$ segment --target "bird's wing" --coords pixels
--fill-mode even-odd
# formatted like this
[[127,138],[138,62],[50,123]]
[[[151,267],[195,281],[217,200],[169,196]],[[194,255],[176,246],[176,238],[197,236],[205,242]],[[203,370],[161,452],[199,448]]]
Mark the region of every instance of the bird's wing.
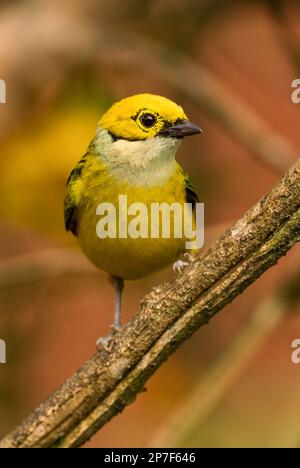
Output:
[[[198,195],[197,194],[192,184],[188,174],[184,172],[182,168],[181,169],[180,167],[184,182],[185,199],[186,203],[190,203],[192,206],[193,219],[196,225],[196,205],[199,201]],[[195,247],[194,247],[188,251],[190,254],[194,255],[198,252],[199,248],[195,245]]]
[[199,201],[198,195],[197,195],[189,177],[187,173],[183,172],[184,180],[184,184],[186,201],[187,203],[191,203],[192,205],[193,210],[195,209],[196,205]]
[[65,198],[64,203],[64,211],[65,227],[67,231],[71,231],[76,237],[77,234],[77,226],[76,211],[80,201],[82,190],[83,185],[82,176],[82,172],[85,166],[87,158],[87,154],[82,158],[71,172],[67,181],[67,186]]

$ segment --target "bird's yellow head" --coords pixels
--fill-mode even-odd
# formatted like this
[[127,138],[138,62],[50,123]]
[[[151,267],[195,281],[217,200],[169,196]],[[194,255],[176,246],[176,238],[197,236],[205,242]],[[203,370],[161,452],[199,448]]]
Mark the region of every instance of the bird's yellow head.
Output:
[[145,140],[159,136],[162,137],[181,138],[188,135],[192,135],[201,132],[200,128],[196,125],[190,122],[182,108],[172,101],[164,97],[150,94],[138,94],[124,99],[116,103],[104,114],[99,123],[100,127],[106,129],[114,139],[120,139],[132,141],[138,141]]

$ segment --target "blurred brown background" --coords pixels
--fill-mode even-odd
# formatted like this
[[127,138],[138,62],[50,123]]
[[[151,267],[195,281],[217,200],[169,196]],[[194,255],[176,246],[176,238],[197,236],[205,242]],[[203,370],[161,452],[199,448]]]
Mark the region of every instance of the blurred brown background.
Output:
[[[7,104],[0,105],[0,337],[7,342],[7,365],[0,365],[0,436],[8,432],[94,352],[96,339],[106,333],[112,318],[113,293],[104,273],[95,271],[83,257],[71,235],[64,232],[62,207],[67,176],[86,149],[101,114],[112,102],[128,95],[143,92],[162,94],[181,104],[191,119],[204,128],[204,134],[197,139],[184,142],[178,158],[192,179],[200,198],[206,205],[207,245],[265,193],[279,178],[285,167],[296,158],[300,142],[300,107],[291,102],[291,82],[300,76],[300,6],[298,1],[160,0],[145,1],[135,0],[22,0],[2,2],[0,8],[0,78],[7,82]],[[137,401],[106,426],[87,446],[94,447],[135,447],[161,444],[204,447],[242,446],[279,447],[300,445],[299,407],[300,367],[291,363],[291,341],[300,337],[300,323],[297,281],[300,253],[298,247],[181,348],[155,375]],[[173,276],[170,270],[126,286],[124,308],[127,321],[137,310],[140,298],[156,284]],[[194,401],[205,406],[192,412]],[[216,379],[210,374],[217,369]]]

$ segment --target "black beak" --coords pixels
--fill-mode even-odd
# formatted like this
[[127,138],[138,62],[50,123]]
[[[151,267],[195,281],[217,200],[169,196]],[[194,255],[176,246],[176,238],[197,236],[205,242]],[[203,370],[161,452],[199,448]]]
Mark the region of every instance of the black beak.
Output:
[[187,120],[178,120],[175,124],[168,126],[164,127],[158,134],[158,136],[165,137],[180,138],[197,134],[202,133],[202,130],[195,124]]

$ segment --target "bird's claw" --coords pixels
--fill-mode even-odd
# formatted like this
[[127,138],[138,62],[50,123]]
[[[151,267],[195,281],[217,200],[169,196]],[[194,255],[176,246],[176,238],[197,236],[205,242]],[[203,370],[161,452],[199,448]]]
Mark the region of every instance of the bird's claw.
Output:
[[188,264],[191,264],[195,262],[195,257],[191,254],[187,252],[185,252],[183,256],[187,259]]
[[189,263],[182,260],[177,260],[173,265],[173,272],[176,274],[181,274],[185,268],[189,265]]
[[195,257],[192,254],[188,253],[184,253],[184,256],[187,260],[188,261],[178,260],[173,264],[173,272],[176,274],[181,274],[185,268],[191,264],[195,261]]
[[122,326],[121,324],[113,324],[112,326],[111,324],[112,333],[111,333],[113,336],[119,332],[121,330]]
[[112,340],[117,333],[121,330],[121,325],[113,325],[111,326],[112,332],[107,335],[98,339],[96,343],[97,350],[100,351],[103,349],[104,349],[109,352],[111,351],[111,347],[110,347]]
[[113,337],[113,333],[111,333],[103,337],[101,337],[97,340],[96,345],[97,350],[100,351],[103,349],[109,352],[110,350],[110,346],[109,346]]

